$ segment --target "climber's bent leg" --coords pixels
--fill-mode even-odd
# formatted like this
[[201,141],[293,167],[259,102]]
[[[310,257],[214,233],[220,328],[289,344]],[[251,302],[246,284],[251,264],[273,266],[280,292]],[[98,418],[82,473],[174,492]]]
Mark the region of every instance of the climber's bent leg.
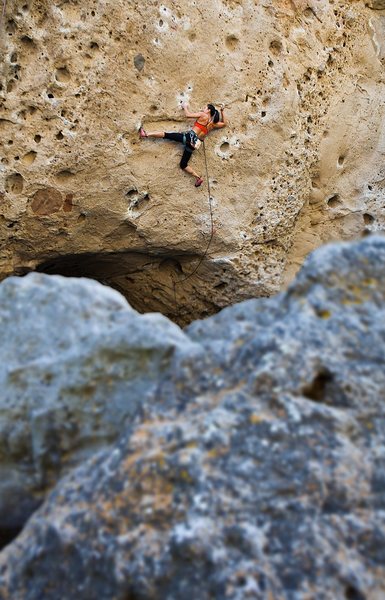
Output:
[[189,174],[199,179],[201,177],[191,168],[193,167],[188,166],[188,163],[192,155],[193,151],[188,148],[185,148],[180,163],[180,168]]
[[192,169],[189,167],[187,167],[189,161],[192,155],[193,150],[185,147],[180,163],[179,167],[183,170]]
[[190,167],[188,166],[183,169],[183,170],[197,179],[200,179],[200,176]]
[[184,151],[180,163],[180,168],[189,174],[193,176],[196,180],[200,182],[199,185],[203,180],[192,168],[188,166],[188,163],[194,150],[186,145],[186,133],[176,132],[147,132],[141,128],[140,132],[140,136],[143,137],[164,138],[173,141],[181,143],[185,145]]

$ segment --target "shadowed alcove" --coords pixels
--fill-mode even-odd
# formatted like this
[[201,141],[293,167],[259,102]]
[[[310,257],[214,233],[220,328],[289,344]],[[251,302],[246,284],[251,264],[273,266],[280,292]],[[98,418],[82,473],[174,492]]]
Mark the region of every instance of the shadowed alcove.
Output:
[[178,255],[152,254],[137,252],[111,253],[103,252],[91,252],[93,253],[69,254],[48,259],[40,263],[34,270],[44,273],[60,275],[68,277],[85,277],[94,279],[117,290],[126,298],[130,305],[140,313],[153,312],[160,312],[180,325],[184,325],[199,317],[216,311],[219,307],[209,306],[198,308],[194,299],[196,284],[199,286],[200,275],[196,272],[192,278],[188,277],[199,262],[199,257],[191,254]]

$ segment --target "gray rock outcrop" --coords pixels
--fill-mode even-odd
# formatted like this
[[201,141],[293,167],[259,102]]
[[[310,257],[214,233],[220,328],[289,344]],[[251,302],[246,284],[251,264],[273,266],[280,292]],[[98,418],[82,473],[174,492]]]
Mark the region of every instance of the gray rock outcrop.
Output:
[[178,327],[159,314],[141,316],[133,310],[119,293],[94,281],[36,274],[30,274],[23,278],[8,278],[0,287],[0,529],[13,528],[22,525],[60,476],[99,449],[116,440],[128,422],[132,424],[138,414],[143,414],[152,401],[163,375],[172,366],[177,370],[185,352],[193,357],[197,348]]
[[[380,600],[385,594],[385,239],[368,238],[358,244],[326,246],[311,256],[288,292],[269,300],[251,300],[225,310],[208,320],[194,323],[186,330],[183,372],[164,373],[157,389],[156,400],[113,447],[104,449],[67,475],[55,488],[18,538],[0,554],[0,600],[82,599],[127,600],[243,599],[273,600]],[[190,349],[198,346],[201,363],[199,369]]]

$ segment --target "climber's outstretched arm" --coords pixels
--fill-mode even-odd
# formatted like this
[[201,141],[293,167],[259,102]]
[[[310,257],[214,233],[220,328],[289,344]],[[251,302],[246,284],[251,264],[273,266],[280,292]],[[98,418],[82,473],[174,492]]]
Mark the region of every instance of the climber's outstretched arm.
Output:
[[182,103],[182,108],[184,111],[186,117],[191,118],[198,118],[206,114],[203,112],[202,111],[193,113],[192,111],[191,113],[188,107],[190,106],[186,103],[184,103],[183,105]]

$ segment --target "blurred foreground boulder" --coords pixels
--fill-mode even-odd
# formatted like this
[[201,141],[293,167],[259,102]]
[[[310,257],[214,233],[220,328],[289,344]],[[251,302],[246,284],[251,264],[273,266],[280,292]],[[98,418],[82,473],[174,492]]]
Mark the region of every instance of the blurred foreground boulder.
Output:
[[36,274],[31,274],[23,278],[8,278],[0,286],[0,528],[13,529],[23,524],[47,492],[63,473],[112,441],[116,441],[128,419],[133,424],[136,415],[145,413],[147,403],[151,403],[164,371],[182,358],[184,351],[195,357],[194,346],[178,327],[160,315],[138,315],[119,293],[94,281]]
[[126,431],[115,445],[103,449],[65,476],[30,520],[19,537],[0,554],[0,600],[102,599],[107,600],[242,600],[248,598],[267,600],[353,599],[379,600],[385,597],[385,242],[384,238],[368,238],[357,244],[325,246],[311,256],[288,292],[268,300],[251,300],[227,309],[210,319],[192,324],[186,331],[192,346],[187,347],[181,375],[163,371],[155,399]]

